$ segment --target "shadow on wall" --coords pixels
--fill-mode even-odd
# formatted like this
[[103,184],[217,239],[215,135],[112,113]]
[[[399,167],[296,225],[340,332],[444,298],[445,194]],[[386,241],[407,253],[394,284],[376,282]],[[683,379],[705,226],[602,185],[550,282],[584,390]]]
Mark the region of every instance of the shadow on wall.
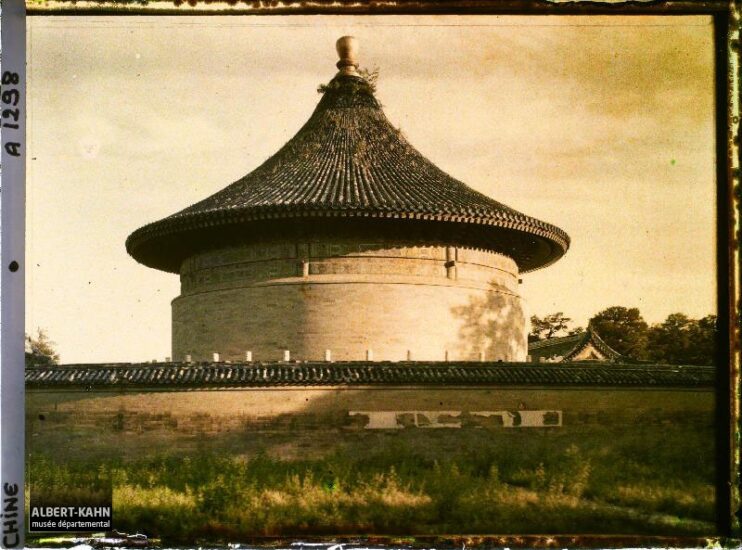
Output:
[[88,462],[99,460],[134,460],[153,454],[188,456],[204,451],[249,457],[261,450],[280,458],[290,459],[323,455],[370,438],[369,442],[383,444],[384,437],[407,437],[416,432],[442,432],[439,451],[459,449],[461,441],[475,442],[487,434],[521,438],[534,429],[568,433],[577,438],[582,431],[649,429],[661,434],[666,429],[713,434],[713,392],[664,389],[636,389],[605,392],[604,388],[493,387],[465,388],[444,385],[427,387],[325,388],[281,388],[265,389],[141,392],[30,392],[26,410],[27,449],[29,456],[50,455],[59,463]]
[[468,304],[452,308],[452,314],[462,324],[459,333],[459,353],[464,357],[475,360],[480,358],[480,354],[484,352],[485,360],[493,361],[525,361],[527,352],[527,340],[525,332],[526,320],[519,298],[495,283],[491,283],[490,289],[485,295],[471,295]]

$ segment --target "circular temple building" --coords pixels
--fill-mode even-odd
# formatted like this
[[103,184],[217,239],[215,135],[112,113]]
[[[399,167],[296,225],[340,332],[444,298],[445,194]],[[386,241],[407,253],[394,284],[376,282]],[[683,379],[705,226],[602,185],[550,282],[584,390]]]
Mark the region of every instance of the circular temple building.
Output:
[[519,274],[546,266],[558,260],[568,249],[569,239],[563,230],[516,211],[472,189],[440,170],[411,146],[385,116],[374,94],[374,86],[358,74],[357,47],[352,36],[338,39],[339,73],[320,91],[324,94],[311,117],[291,140],[255,170],[215,194],[171,216],[138,229],[127,238],[127,251],[143,265],[181,275],[181,294],[172,303],[172,360],[212,361],[215,352],[226,361],[262,360],[277,360],[289,349],[293,360],[315,360],[337,360],[453,360],[524,361],[527,353],[526,322],[518,292]]

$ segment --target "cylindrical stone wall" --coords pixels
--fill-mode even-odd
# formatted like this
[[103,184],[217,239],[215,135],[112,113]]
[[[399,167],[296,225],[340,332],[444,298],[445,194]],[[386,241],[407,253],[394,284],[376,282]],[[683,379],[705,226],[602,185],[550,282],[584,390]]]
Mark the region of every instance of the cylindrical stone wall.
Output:
[[182,360],[189,355],[193,361],[210,361],[216,352],[222,361],[242,361],[249,350],[253,360],[283,360],[285,350],[291,351],[291,360],[323,360],[330,349],[332,360],[365,360],[370,349],[374,360],[484,360],[525,361],[527,346],[525,320],[517,290],[518,269],[513,260],[501,254],[459,247],[409,245],[401,243],[371,243],[349,240],[307,243],[283,242],[227,248],[198,254],[185,261],[181,268],[181,295],[173,301],[173,360]]

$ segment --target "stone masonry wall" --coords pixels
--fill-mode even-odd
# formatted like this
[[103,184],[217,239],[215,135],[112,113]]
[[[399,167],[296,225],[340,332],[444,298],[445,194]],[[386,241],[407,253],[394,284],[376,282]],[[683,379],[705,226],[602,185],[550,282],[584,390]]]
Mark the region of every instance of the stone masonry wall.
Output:
[[[299,388],[270,389],[195,390],[185,391],[138,391],[30,390],[27,395],[26,409],[29,453],[56,449],[62,462],[94,454],[139,457],[160,450],[177,453],[193,451],[201,444],[216,452],[230,452],[265,444],[275,447],[277,453],[294,453],[313,446],[328,452],[336,445],[343,445],[346,437],[367,437],[379,432],[375,427],[406,434],[429,427],[476,431],[486,438],[489,430],[507,430],[536,438],[544,430],[578,430],[604,426],[621,426],[630,431],[642,425],[671,425],[678,429],[702,426],[712,429],[714,418],[714,389],[552,388],[535,387]],[[528,418],[536,413],[551,415],[555,422],[541,427],[528,427]],[[516,416],[524,420],[520,426],[512,421]],[[387,424],[384,412],[395,417]]]
[[182,360],[189,354],[194,361],[210,360],[216,351],[222,360],[244,360],[246,351],[251,351],[255,360],[278,360],[287,349],[294,360],[323,360],[328,349],[335,360],[365,360],[368,349],[377,360],[431,360],[481,360],[482,352],[487,360],[522,361],[526,355],[525,319],[517,291],[517,267],[512,260],[497,253],[459,248],[347,241],[315,243],[273,243],[212,251],[188,259],[181,268],[181,296],[173,301],[173,359]]

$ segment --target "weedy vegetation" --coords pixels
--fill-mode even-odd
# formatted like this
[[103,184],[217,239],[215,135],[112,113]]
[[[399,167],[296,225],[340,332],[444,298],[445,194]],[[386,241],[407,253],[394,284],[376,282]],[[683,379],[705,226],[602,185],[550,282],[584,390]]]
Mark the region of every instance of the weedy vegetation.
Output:
[[35,454],[28,466],[33,493],[57,492],[64,487],[98,486],[109,479],[113,487],[114,524],[117,529],[162,537],[164,544],[235,541],[253,536],[345,534],[386,534],[625,533],[702,535],[714,532],[714,480],[713,435],[707,427],[637,426],[632,429],[594,426],[577,431],[541,430],[527,431],[449,430],[420,430],[394,434],[356,434],[321,455],[287,458],[271,451],[268,437],[263,448],[246,454],[210,451],[208,445],[185,455],[161,451],[136,458],[111,455],[61,464],[49,456]]

